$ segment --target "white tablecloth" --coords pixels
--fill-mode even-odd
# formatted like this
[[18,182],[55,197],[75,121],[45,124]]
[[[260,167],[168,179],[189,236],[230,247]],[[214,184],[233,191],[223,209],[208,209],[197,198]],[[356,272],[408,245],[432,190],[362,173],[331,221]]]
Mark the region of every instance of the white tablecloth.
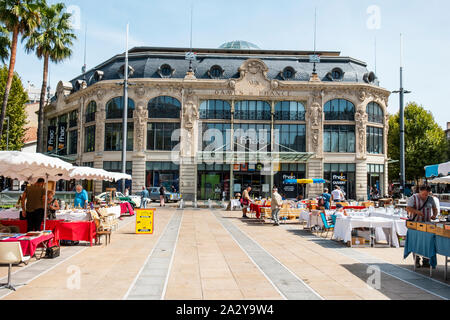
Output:
[[110,214],[114,214],[115,218],[118,219],[121,217],[121,207],[119,206],[113,206],[115,207],[111,207],[107,208],[107,213]]
[[399,243],[397,235],[397,227],[395,222],[393,219],[389,219],[377,217],[363,217],[359,218],[355,217],[338,217],[337,220],[333,237],[333,239],[341,239],[346,243],[352,241],[352,230],[356,228],[382,228],[376,232],[376,241],[381,241],[384,239],[380,239],[380,232],[385,233],[385,239],[390,236],[392,245],[398,248],[399,247]]
[[20,219],[20,211],[14,208],[11,209],[3,210],[0,211],[0,219]]
[[82,210],[60,210],[56,212],[56,220],[77,221],[90,221],[91,219],[90,213],[86,211]]

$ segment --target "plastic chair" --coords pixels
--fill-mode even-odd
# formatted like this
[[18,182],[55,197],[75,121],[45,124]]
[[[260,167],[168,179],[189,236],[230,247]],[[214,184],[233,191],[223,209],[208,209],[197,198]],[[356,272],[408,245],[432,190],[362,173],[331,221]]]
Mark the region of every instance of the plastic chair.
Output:
[[12,265],[19,265],[22,263],[28,264],[26,263],[30,260],[30,256],[23,256],[22,248],[19,242],[2,242],[0,245],[0,264],[8,264],[8,283],[4,284],[0,284],[0,288],[5,288],[16,292],[16,289],[12,286],[11,281],[11,273]]
[[328,221],[324,213],[322,211],[320,214],[324,227],[322,230],[322,235],[324,231],[324,229],[327,230],[326,237],[326,238],[328,237],[328,233],[330,230],[334,230],[335,224],[334,222],[332,225],[329,225]]

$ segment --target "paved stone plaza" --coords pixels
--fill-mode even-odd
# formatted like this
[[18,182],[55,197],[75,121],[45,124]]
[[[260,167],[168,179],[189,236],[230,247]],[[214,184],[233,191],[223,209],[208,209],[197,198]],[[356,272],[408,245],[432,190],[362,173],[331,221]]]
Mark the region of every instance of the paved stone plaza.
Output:
[[[420,269],[418,273],[413,272],[413,258],[403,259],[403,248],[348,248],[340,243],[319,237],[303,229],[302,224],[288,224],[277,227],[252,220],[242,220],[240,212],[227,212],[219,210],[177,210],[173,208],[158,209],[155,215],[155,233],[151,235],[135,235],[135,218],[123,218],[119,230],[113,234],[111,245],[92,246],[62,247],[60,258],[52,260],[32,261],[28,266],[14,267],[13,284],[26,284],[14,292],[0,289],[0,299],[11,300],[103,300],[107,299],[118,300],[128,299],[135,300],[309,300],[438,300],[450,298],[450,281],[444,282],[444,259],[438,255],[439,268],[433,272],[433,279],[429,279],[429,270]],[[371,288],[367,283],[374,283],[373,270],[381,269],[379,290]],[[2,267],[0,271],[0,282],[5,282],[8,268]]]

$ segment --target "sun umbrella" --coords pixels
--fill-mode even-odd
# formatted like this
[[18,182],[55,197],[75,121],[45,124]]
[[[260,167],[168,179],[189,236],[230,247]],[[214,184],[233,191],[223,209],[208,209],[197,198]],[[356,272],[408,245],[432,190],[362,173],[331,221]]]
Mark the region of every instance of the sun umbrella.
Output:
[[47,212],[47,198],[48,184],[49,178],[56,181],[61,179],[68,180],[70,173],[73,169],[72,165],[59,159],[47,156],[37,153],[26,153],[15,151],[0,151],[0,175],[11,179],[15,179],[32,183],[36,182],[40,178],[45,177],[45,192],[44,215],[44,231],[46,226]]
[[323,179],[288,179],[283,182],[286,184],[324,184],[327,182]]

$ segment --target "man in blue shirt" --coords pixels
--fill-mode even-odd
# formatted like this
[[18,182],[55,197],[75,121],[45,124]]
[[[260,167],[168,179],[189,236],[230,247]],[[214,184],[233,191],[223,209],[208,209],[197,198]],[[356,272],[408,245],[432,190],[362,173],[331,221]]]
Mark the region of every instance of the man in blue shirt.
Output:
[[76,192],[74,206],[76,208],[81,208],[86,209],[88,204],[88,193],[83,188],[81,185],[77,185],[76,188]]
[[331,198],[331,194],[329,194],[329,191],[326,187],[322,196],[324,200],[324,204],[325,210],[330,210]]

